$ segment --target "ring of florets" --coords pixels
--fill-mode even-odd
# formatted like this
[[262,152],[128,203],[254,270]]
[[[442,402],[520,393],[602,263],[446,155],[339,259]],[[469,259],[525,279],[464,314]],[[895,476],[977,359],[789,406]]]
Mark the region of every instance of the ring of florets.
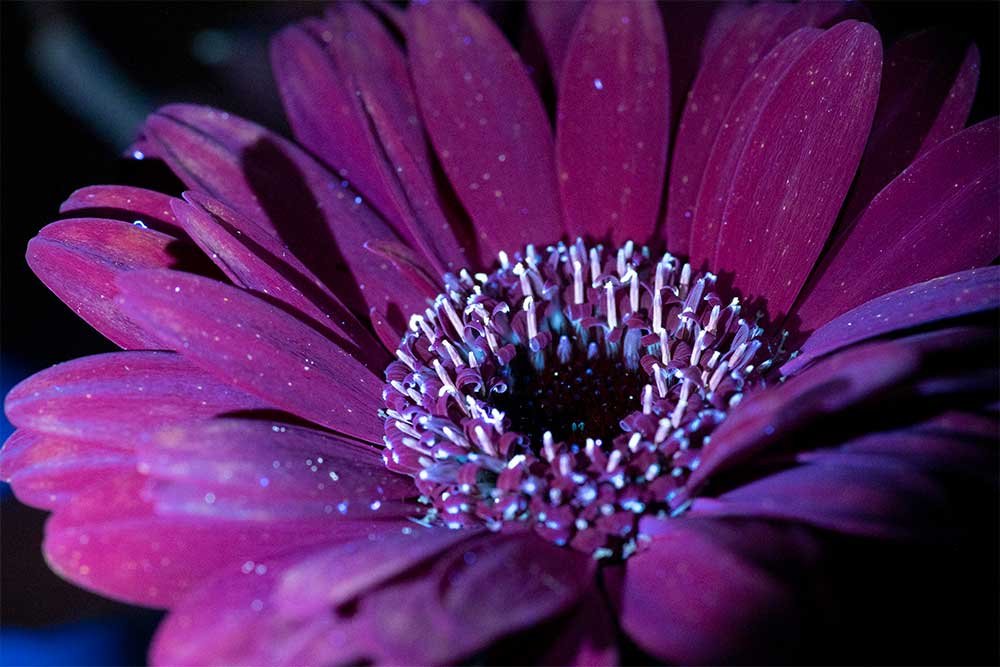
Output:
[[654,260],[646,247],[636,248],[631,241],[614,251],[579,241],[547,247],[541,254],[531,245],[511,259],[501,251],[499,269],[491,273],[445,275],[446,289],[423,314],[414,314],[386,374],[384,460],[390,469],[414,477],[423,511],[418,520],[457,528],[477,523],[498,531],[511,522],[529,522],[542,537],[602,557],[628,557],[639,545],[638,520],[644,514],[677,516],[691,503],[684,487],[713,431],[752,385],[759,384],[768,361],[754,365],[762,344],[762,328],[741,319],[739,299],[724,302],[716,292],[716,275],[697,272],[668,253]]

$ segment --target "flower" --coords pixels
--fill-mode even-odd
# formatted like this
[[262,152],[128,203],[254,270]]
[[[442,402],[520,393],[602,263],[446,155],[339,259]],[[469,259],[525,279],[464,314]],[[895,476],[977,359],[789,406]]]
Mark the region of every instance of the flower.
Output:
[[947,537],[955,508],[945,480],[992,488],[995,453],[997,266],[997,118],[964,129],[979,69],[976,48],[949,53],[942,65],[912,56],[934,50],[942,38],[931,32],[900,41],[883,59],[878,34],[853,4],[664,7],[650,3],[534,4],[529,10],[556,93],[554,132],[529,71],[495,25],[474,5],[437,2],[399,9],[343,5],[277,35],[272,62],[297,145],[225,112],[181,104],[151,115],[132,154],[165,161],[189,189],[181,198],[123,186],[93,186],[74,193],[61,209],[77,217],[46,226],[29,246],[28,261],[43,283],[125,351],[71,361],[31,377],[9,393],[5,410],[18,429],[2,450],[3,473],[23,501],[51,510],[44,549],[53,569],[81,585],[128,602],[170,609],[151,653],[159,664],[439,663],[501,659],[505,639],[534,631],[518,661],[610,663],[642,654],[673,663],[775,658],[804,619],[802,601],[819,595],[812,576],[826,541],[848,536],[876,541]]

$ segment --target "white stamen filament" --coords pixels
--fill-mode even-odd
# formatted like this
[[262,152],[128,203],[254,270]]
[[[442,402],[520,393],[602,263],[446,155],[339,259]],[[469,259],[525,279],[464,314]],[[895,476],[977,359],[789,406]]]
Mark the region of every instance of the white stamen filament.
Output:
[[690,283],[692,271],[691,267],[689,263],[685,263],[682,268],[679,285],[680,284],[681,297],[686,297]]
[[461,356],[451,342],[447,339],[443,339],[442,343],[447,353],[451,359],[455,367],[459,368],[463,366],[464,362]]
[[505,251],[501,250],[498,254],[498,257],[500,262],[501,268],[505,270],[509,268],[509,257]]
[[574,260],[573,264],[574,286],[574,304],[578,305],[584,303],[584,294],[583,271],[582,264],[578,261]]
[[600,256],[597,248],[591,248],[589,255],[590,262],[591,280],[592,284],[596,285],[600,276],[601,269],[600,262]]
[[533,340],[538,334],[537,328],[536,309],[533,297],[527,296],[524,301],[523,307],[527,315],[526,319],[528,340]]
[[645,385],[643,392],[642,407],[644,414],[649,414],[652,412],[653,390],[652,385]]
[[513,269],[514,274],[519,277],[522,294],[525,298],[533,296],[530,280],[527,274],[527,272],[523,264],[519,262]]
[[664,329],[661,329],[660,334],[661,363],[665,366],[671,362],[671,356],[669,346],[668,332]]
[[652,328],[653,332],[659,334],[664,332],[662,324],[662,301],[661,290],[658,288],[654,290],[652,309]]
[[610,280],[605,283],[607,317],[609,328],[614,329],[618,326],[615,298],[614,291],[614,287]]
[[482,450],[491,456],[496,456],[497,452],[484,428],[480,425],[476,425],[474,431],[480,447]]
[[711,391],[715,391],[724,378],[729,369],[727,361],[723,361],[713,374],[708,384]]
[[630,304],[631,312],[634,313],[638,312],[639,306],[639,275],[630,267],[629,267],[625,277],[631,279],[630,286]]
[[624,248],[620,248],[617,253],[616,260],[616,267],[619,277],[624,277],[626,270],[626,264]]
[[652,367],[654,379],[657,386],[658,393],[661,398],[665,398],[667,390],[666,381],[662,368],[658,363],[653,363]]
[[545,458],[551,462],[556,458],[556,454],[553,437],[551,431],[545,431],[543,434],[543,451]]

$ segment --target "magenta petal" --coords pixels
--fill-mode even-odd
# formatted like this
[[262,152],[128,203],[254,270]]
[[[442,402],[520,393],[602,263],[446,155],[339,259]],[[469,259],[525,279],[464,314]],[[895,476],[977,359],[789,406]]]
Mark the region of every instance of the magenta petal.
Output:
[[329,340],[294,317],[244,291],[210,280],[169,271],[132,273],[127,284],[120,285],[122,306],[127,313],[154,328],[163,341],[183,351],[184,357],[240,388],[263,398],[273,405],[332,429],[374,442],[381,442],[384,428],[377,412],[381,404],[381,381],[375,374]]
[[[413,504],[390,502],[416,497],[412,479],[389,472],[375,448],[311,429],[267,421],[230,419],[174,426],[146,439],[138,448],[139,469],[158,482],[148,495],[163,515],[228,516],[256,522],[308,516],[370,520],[388,517],[410,517],[414,512]],[[212,492],[212,503],[204,502],[206,491]]]
[[64,504],[75,495],[85,490],[99,480],[111,475],[134,472],[137,464],[134,455],[123,450],[104,447],[95,443],[78,441],[21,430],[11,436],[0,451],[0,478],[9,483],[17,498],[23,503],[43,509],[52,509]]
[[288,521],[263,525],[248,523],[158,516],[143,497],[146,480],[139,474],[107,477],[60,507],[47,523],[44,547],[48,562],[55,571],[80,586],[123,601],[150,606],[167,607],[175,605],[186,592],[220,568],[231,567],[235,571],[249,560],[258,563],[270,555],[311,544],[334,542],[366,535],[372,525],[360,522],[330,522],[328,518],[310,521]]
[[670,90],[666,40],[660,13],[655,3],[599,2],[590,4],[580,18],[567,53],[558,98],[556,158],[562,203],[569,235],[603,239],[610,234],[613,245],[632,240],[642,244],[651,238],[661,203],[670,128]]
[[[702,173],[719,128],[731,108],[732,100],[758,60],[787,33],[801,26],[796,25],[784,33],[777,33],[778,27],[786,24],[782,19],[792,10],[788,4],[764,3],[737,15],[735,10],[722,11],[707,35],[702,65],[689,93],[678,128],[671,165],[665,225],[668,248],[675,253],[687,255],[694,203],[701,183]],[[717,38],[720,48],[711,48]],[[724,37],[712,37],[724,33]]]
[[711,270],[723,216],[740,160],[764,109],[765,104],[784,76],[808,47],[823,33],[820,29],[802,28],[785,38],[762,59],[745,82],[734,99],[729,112],[720,128],[704,169],[700,190],[693,208],[689,257],[695,267]]
[[544,0],[532,0],[527,7],[533,24],[541,40],[553,81],[558,85],[562,74],[563,64],[569,48],[575,25],[586,4],[581,0],[571,0],[556,2]]
[[903,460],[864,454],[828,454],[810,457],[808,462],[745,484],[716,498],[695,499],[690,511],[693,516],[743,516],[796,521],[839,532],[872,537],[916,537],[925,525],[946,523],[946,489]]
[[711,26],[718,23],[717,18],[720,12],[724,12],[734,6],[727,3],[702,2],[697,0],[680,0],[659,5],[663,14],[669,52],[671,99],[671,129],[679,123],[681,112],[688,92],[702,62],[702,51],[707,33]]
[[364,106],[364,111],[380,153],[386,157],[380,162],[383,178],[389,185],[404,224],[404,230],[427,256],[435,260],[436,272],[455,271],[468,265],[473,258],[468,258],[441,206],[426,137],[421,125],[414,120],[419,114],[404,53],[375,16],[358,5],[346,3],[331,14],[327,24],[340,27],[331,47],[352,75],[352,82]]
[[28,243],[27,262],[41,281],[86,322],[124,349],[159,347],[158,339],[131,318],[122,313],[114,300],[118,292],[115,283],[116,278],[134,271],[146,269],[201,267],[196,249],[188,244],[156,231],[115,220],[81,218],[58,221],[45,227]]
[[316,552],[317,548],[301,548],[260,563],[250,560],[220,572],[191,591],[171,612],[158,629],[150,651],[152,664],[172,667],[186,665],[196,666],[219,665],[316,665],[353,664],[361,662],[367,638],[363,632],[356,631],[349,622],[332,613],[317,614],[302,622],[289,622],[274,605],[273,596],[290,569]]
[[767,447],[810,421],[838,413],[849,407],[863,402],[910,377],[919,368],[919,356],[915,351],[891,342],[871,344],[849,350],[825,360],[781,384],[745,398],[712,435],[712,441],[703,451],[700,464],[692,474],[688,484],[694,490],[717,471],[730,466]]
[[871,300],[846,312],[823,325],[809,336],[797,356],[785,364],[781,369],[783,374],[790,376],[817,359],[864,340],[911,328],[994,309],[1000,307],[1000,267],[990,266],[949,275],[900,289]]
[[178,224],[171,208],[171,203],[175,198],[165,194],[141,188],[116,185],[95,185],[76,190],[60,207],[60,213],[73,213],[75,217],[93,217],[114,219],[132,223],[141,223],[149,227],[173,236],[183,236],[183,231]]
[[[321,41],[298,26],[290,26],[274,37],[271,47],[271,61],[283,105],[296,139],[352,184],[379,210],[394,220],[399,218],[394,199],[382,177],[382,166],[360,103],[349,84],[349,73],[337,68]],[[344,36],[328,33],[330,40]]]
[[[644,549],[625,562],[625,573],[616,596],[620,601],[619,617],[623,630],[644,649],[662,660],[675,664],[719,664],[745,660],[748,648],[764,645],[768,638],[763,632],[781,625],[788,632],[795,619],[784,614],[791,605],[791,592],[768,572],[744,556],[738,544],[766,539],[773,547],[788,547],[779,528],[758,526],[755,532],[738,531],[735,539],[721,540],[708,522],[683,519],[661,523],[662,527]],[[783,549],[786,560],[792,561],[795,555],[788,549]]]
[[368,239],[400,240],[391,227],[364,203],[363,198],[297,147],[254,123],[210,108],[185,105],[169,105],[148,118],[144,129],[150,140],[158,144],[167,163],[188,186],[232,206],[287,243],[290,249],[357,313],[366,313],[370,305],[386,306],[390,304],[406,312],[423,308],[424,300],[390,270],[370,260],[360,250]]
[[19,428],[65,438],[87,441],[125,450],[132,450],[143,433],[170,425],[217,416],[227,413],[265,408],[268,404],[217,379],[173,353],[136,351],[106,354],[82,358],[55,366],[34,375],[14,387],[6,397],[5,410],[9,420]]
[[996,147],[1000,139],[998,119],[994,118],[957,133],[919,158],[876,197],[858,220],[833,245],[817,268],[803,292],[794,313],[799,329],[808,331],[879,295],[942,275],[989,264],[1000,252],[998,240],[998,214],[1000,199],[997,186],[998,166]]
[[364,594],[368,591],[478,534],[478,530],[454,530],[443,528],[430,528],[415,525],[402,531],[385,532],[364,541],[347,542],[322,551],[295,565],[284,575],[274,597],[276,605],[290,618],[306,618],[315,614],[325,613]]
[[879,191],[907,167],[919,155],[963,128],[974,98],[979,69],[978,49],[938,31],[927,31],[902,39],[886,51],[884,73],[871,134],[851,194],[846,203],[842,217],[845,222],[852,222]]
[[871,123],[876,104],[881,64],[881,50],[878,33],[870,25],[847,21],[825,32],[802,55],[776,88],[764,106],[734,176],[720,231],[713,270],[732,273],[736,287],[746,296],[763,298],[773,319],[787,313],[823,248],[854,175]]
[[571,613],[565,622],[564,629],[556,638],[553,646],[543,659],[542,664],[557,665],[568,665],[580,667],[614,667],[620,664],[620,658],[617,646],[618,642],[616,625],[604,597],[594,586],[582,598],[576,609]]
[[382,661],[392,664],[423,664],[456,662],[501,637],[536,625],[570,607],[592,584],[593,561],[587,555],[557,546],[529,532],[514,535],[490,535],[474,540],[438,559],[427,576],[414,582],[387,588],[362,599],[360,612],[369,622],[379,650],[384,653]]
[[493,265],[498,250],[512,252],[530,243],[545,244],[557,241],[563,233],[555,175],[552,138],[545,111],[521,60],[502,34],[483,12],[469,3],[434,2],[410,5],[408,42],[412,73],[424,122],[445,172],[472,220],[482,266]]
[[174,205],[179,219],[190,236],[235,284],[283,302],[319,326],[331,332],[339,345],[361,361],[378,367],[388,364],[387,354],[345,305],[274,236],[220,202],[200,194],[191,192],[184,195],[192,204],[179,201]]

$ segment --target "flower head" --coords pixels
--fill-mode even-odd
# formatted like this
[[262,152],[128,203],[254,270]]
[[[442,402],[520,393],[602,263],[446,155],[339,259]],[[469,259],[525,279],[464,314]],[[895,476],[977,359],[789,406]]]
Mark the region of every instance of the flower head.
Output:
[[[449,663],[469,659],[500,660],[505,640],[545,623],[519,660],[612,664],[635,654],[675,663],[774,658],[786,646],[772,639],[794,622],[822,542],[847,536],[878,540],[936,536],[951,507],[941,476],[996,488],[980,471],[995,461],[997,266],[997,118],[964,129],[979,67],[975,46],[940,67],[907,56],[934,49],[934,32],[904,39],[884,53],[877,33],[854,3],[761,4],[750,7],[613,2],[532,4],[526,14],[545,57],[531,70],[485,13],[471,4],[431,2],[408,7],[340,5],[275,37],[272,63],[297,144],[219,110],[168,105],[148,118],[132,155],[164,161],[189,189],[179,197],[121,186],[94,186],[74,193],[61,210],[80,216],[50,224],[29,244],[28,262],[43,281],[86,320],[127,351],[71,361],[30,377],[9,394],[5,409],[18,430],[0,454],[3,472],[22,500],[52,510],[44,549],[54,569],[81,585],[130,602],[171,609],[152,652],[161,664]],[[911,96],[904,82],[918,76],[933,81],[926,96]],[[537,88],[555,90],[552,122]]]

